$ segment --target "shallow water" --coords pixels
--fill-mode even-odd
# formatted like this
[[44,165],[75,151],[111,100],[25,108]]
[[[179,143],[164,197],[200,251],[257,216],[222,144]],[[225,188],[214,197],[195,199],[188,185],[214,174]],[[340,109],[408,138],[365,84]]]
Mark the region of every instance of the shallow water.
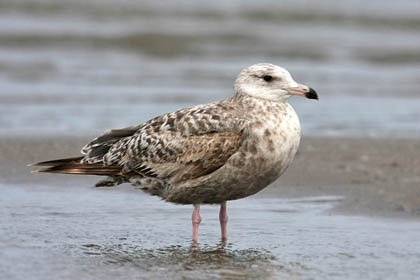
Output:
[[309,100],[293,100],[304,128],[303,134],[339,136],[419,137],[420,69],[420,2],[411,0],[393,1],[361,1],[357,0],[327,1],[214,1],[199,4],[187,1],[161,4],[153,1],[95,1],[8,0],[0,2],[0,134],[95,134],[111,127],[120,127],[141,122],[157,114],[191,105],[214,101],[231,96],[234,78],[243,67],[259,62],[270,62],[287,67],[297,81],[310,85],[320,93],[320,103]]
[[296,199],[262,199],[250,198],[228,203],[229,223],[229,240],[225,247],[219,241],[218,208],[211,206],[203,206],[201,214],[203,221],[200,227],[199,245],[193,248],[190,240],[192,207],[168,204],[129,188],[111,189],[98,189],[79,186],[63,187],[56,186],[1,185],[0,262],[0,273],[7,279],[117,279],[277,279],[283,277],[294,279],[379,279],[415,279],[420,271],[420,246],[418,242],[420,223],[407,220],[372,218],[331,214],[329,209],[340,201],[340,197],[311,197]]
[[[59,135],[63,136],[94,135],[102,134],[106,129],[125,127],[144,122],[157,115],[169,112],[188,106],[196,105],[199,103],[183,102],[156,103],[148,102],[137,104],[116,101],[111,103],[89,104],[82,105],[78,104],[30,104],[20,105],[0,104],[0,135],[41,135],[50,136]],[[397,99],[390,97],[382,97],[379,105],[376,97],[368,97],[360,98],[352,96],[340,99],[328,96],[322,98],[322,102],[316,103],[306,100],[291,100],[292,104],[298,114],[301,121],[303,135],[321,136],[396,137],[420,138],[420,98],[401,98]]]

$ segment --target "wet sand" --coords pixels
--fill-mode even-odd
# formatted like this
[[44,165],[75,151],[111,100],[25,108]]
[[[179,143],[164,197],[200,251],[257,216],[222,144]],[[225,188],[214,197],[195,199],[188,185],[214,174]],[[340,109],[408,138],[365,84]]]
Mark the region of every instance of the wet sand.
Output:
[[71,176],[48,174],[31,174],[25,164],[36,161],[75,155],[90,138],[27,138],[0,138],[1,165],[0,173],[0,275],[8,279],[249,279],[415,279],[420,273],[418,265],[420,258],[418,242],[420,227],[418,222],[420,199],[419,191],[420,163],[417,152],[420,148],[418,140],[374,139],[343,139],[304,137],[296,160],[279,180],[262,192],[252,197],[228,203],[229,223],[228,229],[229,241],[224,247],[219,241],[218,207],[204,205],[201,210],[203,221],[200,227],[199,245],[191,248],[191,206],[166,203],[125,185],[118,188],[92,188],[98,177]]
[[[335,208],[339,213],[358,214],[373,216],[403,216],[416,218],[420,217],[420,158],[418,154],[420,143],[417,139],[393,139],[327,138],[303,137],[299,151],[295,160],[283,176],[255,197],[260,198],[271,197],[288,198],[329,195],[345,197]],[[85,177],[62,175],[40,174],[32,174],[26,164],[37,161],[70,156],[78,155],[81,147],[91,139],[91,137],[78,137],[71,138],[56,137],[44,138],[35,137],[31,138],[0,138],[0,153],[2,157],[0,168],[1,181],[6,183],[19,184],[45,184],[65,187],[79,183],[86,188],[90,188],[99,177]],[[139,192],[128,188],[122,188],[126,191]]]
[[420,225],[417,221],[326,214],[341,198],[328,196],[296,199],[267,198],[263,199],[249,198],[229,203],[229,240],[225,247],[221,246],[217,210],[214,206],[203,206],[201,210],[202,221],[198,247],[191,248],[191,207],[164,203],[155,197],[135,195],[128,191],[112,188],[95,189],[76,184],[71,188],[41,185],[0,185],[1,196],[0,251],[0,272],[4,279],[221,279],[383,279],[414,279],[418,276],[420,256],[417,243]]

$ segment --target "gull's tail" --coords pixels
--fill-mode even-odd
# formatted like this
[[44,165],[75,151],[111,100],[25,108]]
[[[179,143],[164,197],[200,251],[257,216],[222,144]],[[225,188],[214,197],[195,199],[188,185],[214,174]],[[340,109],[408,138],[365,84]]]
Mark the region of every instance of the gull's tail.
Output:
[[112,176],[116,176],[121,175],[121,167],[117,166],[105,166],[101,163],[89,164],[81,161],[83,157],[75,157],[71,158],[68,158],[46,161],[30,164],[27,166],[47,166],[45,167],[31,172],[36,173],[44,172],[49,173],[72,174],[85,175],[93,175]]

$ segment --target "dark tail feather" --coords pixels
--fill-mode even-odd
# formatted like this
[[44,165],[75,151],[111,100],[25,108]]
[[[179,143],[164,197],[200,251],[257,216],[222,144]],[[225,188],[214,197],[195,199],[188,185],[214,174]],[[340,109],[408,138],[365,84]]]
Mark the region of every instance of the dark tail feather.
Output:
[[29,164],[28,167],[39,166],[56,166],[56,165],[72,163],[76,163],[81,161],[83,157],[81,156],[78,157],[66,158],[54,160],[40,162]]
[[80,162],[83,157],[75,157],[73,158],[69,158],[47,161],[31,164],[28,166],[50,166],[45,168],[34,170],[33,173],[53,173],[68,174],[91,175],[96,175],[113,176],[121,174],[121,167],[117,166],[104,166],[99,163],[94,164],[82,163]]

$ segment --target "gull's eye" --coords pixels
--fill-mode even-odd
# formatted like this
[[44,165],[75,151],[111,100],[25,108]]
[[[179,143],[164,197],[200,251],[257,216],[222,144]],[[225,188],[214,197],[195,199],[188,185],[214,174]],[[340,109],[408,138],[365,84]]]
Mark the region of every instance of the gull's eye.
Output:
[[263,78],[264,80],[268,82],[272,80],[273,77],[269,75],[265,75]]

